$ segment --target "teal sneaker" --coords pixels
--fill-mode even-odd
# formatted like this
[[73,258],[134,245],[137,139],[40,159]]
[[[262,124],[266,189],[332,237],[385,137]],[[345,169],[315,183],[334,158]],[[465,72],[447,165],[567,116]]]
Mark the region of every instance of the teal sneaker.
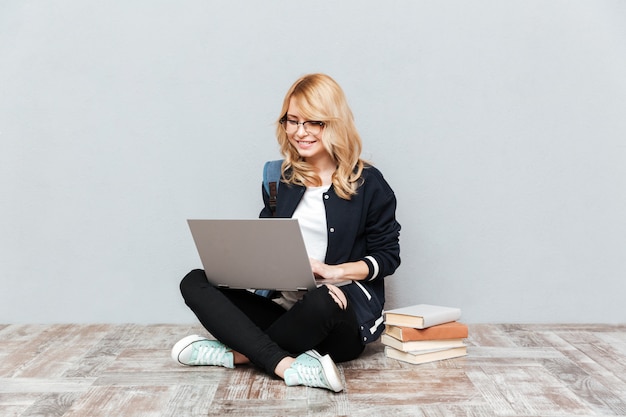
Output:
[[295,361],[285,372],[285,381],[288,386],[301,385],[312,387],[329,389],[335,392],[339,392],[343,390],[343,386],[338,368],[328,354],[323,356],[314,350],[310,350],[297,357]]
[[229,368],[234,368],[234,356],[231,350],[219,341],[215,340],[211,340],[201,336],[195,335],[190,335],[177,342],[172,349],[171,355],[174,360],[184,365],[194,365],[196,366],[209,365],[221,366]]

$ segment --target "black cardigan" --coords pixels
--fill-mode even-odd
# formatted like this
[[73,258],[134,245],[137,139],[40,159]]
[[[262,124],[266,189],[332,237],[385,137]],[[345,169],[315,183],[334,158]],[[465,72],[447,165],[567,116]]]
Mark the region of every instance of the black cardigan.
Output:
[[[395,220],[396,201],[395,194],[376,167],[368,166],[362,172],[362,183],[353,197],[349,200],[344,200],[336,195],[332,186],[324,195],[327,221],[328,244],[325,262],[330,265],[363,260],[369,267],[368,278],[341,287],[354,308],[359,322],[363,344],[376,341],[384,329],[382,313],[385,300],[384,277],[392,274],[400,264],[399,233],[401,225]],[[275,217],[291,218],[305,191],[305,187],[279,183]],[[269,196],[262,186],[263,198],[265,205],[259,217],[273,217],[269,205]]]

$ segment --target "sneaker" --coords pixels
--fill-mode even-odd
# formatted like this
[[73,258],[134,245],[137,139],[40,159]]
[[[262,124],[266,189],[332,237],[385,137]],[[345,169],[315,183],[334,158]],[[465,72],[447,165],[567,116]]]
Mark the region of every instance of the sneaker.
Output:
[[312,387],[323,388],[338,392],[343,391],[343,386],[339,372],[335,364],[328,354],[323,356],[314,350],[310,350],[297,357],[295,361],[285,372],[285,381],[288,386],[301,385]]
[[174,360],[184,365],[212,365],[221,366],[229,368],[234,368],[234,356],[231,350],[219,341],[215,340],[211,340],[201,336],[195,335],[190,335],[177,342],[172,349],[171,355]]

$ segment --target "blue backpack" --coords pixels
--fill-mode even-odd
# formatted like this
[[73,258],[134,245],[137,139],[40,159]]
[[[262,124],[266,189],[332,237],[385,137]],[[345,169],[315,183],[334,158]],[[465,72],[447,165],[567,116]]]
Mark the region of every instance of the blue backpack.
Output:
[[275,214],[277,201],[277,189],[280,182],[281,174],[281,169],[283,160],[275,160],[271,161],[267,161],[264,166],[263,171],[263,183],[265,190],[269,196],[269,205],[272,212],[272,216],[276,215]]
[[[282,160],[274,160],[272,161],[267,161],[264,166],[263,173],[263,185],[269,196],[269,206],[273,216],[275,215],[277,200],[277,193],[278,185],[280,182],[281,174]],[[264,297],[271,298],[276,294],[275,290],[265,289],[267,290],[255,290],[255,294],[260,295]]]

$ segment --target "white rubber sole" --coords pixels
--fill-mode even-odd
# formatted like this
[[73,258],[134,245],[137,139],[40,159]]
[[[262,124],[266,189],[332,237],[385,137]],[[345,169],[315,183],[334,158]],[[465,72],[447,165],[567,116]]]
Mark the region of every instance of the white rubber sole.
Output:
[[183,365],[188,365],[180,361],[179,357],[181,352],[190,345],[195,342],[201,340],[205,340],[208,338],[197,335],[190,335],[178,341],[173,347],[171,351],[171,356],[173,360]]
[[343,386],[340,373],[336,365],[332,359],[328,354],[323,356],[316,351],[312,350],[306,353],[318,359],[322,365],[326,378],[331,387],[334,392],[339,392],[343,390]]

